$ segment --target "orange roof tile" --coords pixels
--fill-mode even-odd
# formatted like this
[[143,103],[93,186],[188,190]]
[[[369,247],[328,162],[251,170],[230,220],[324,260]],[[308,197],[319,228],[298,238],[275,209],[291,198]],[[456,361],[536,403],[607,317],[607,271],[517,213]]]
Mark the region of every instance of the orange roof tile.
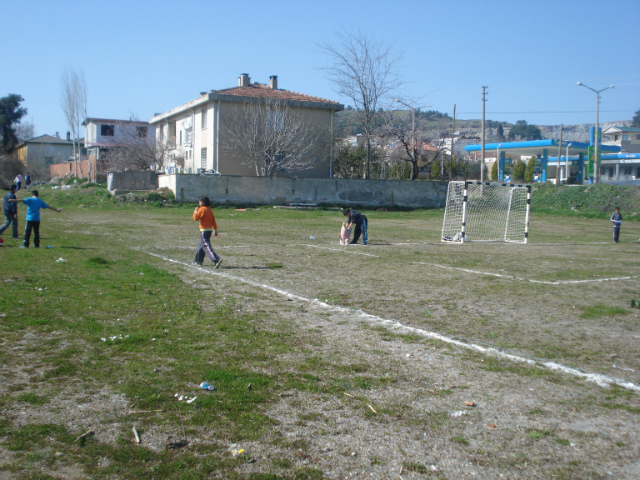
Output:
[[252,85],[241,87],[241,86],[218,90],[212,90],[211,93],[217,94],[249,97],[262,98],[270,98],[284,100],[289,100],[306,102],[327,103],[339,105],[339,103],[337,102],[317,97],[279,89],[277,90],[271,89],[268,85],[258,84],[250,84]]

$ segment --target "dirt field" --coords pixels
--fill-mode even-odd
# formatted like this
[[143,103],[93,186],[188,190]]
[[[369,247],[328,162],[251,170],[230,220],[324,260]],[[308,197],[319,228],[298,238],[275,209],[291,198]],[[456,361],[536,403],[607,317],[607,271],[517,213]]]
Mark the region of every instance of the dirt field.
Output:
[[[282,390],[264,413],[274,422],[271,430],[255,439],[230,441],[216,429],[190,424],[191,444],[213,444],[227,452],[242,449],[252,458],[229,473],[213,472],[209,478],[448,478],[640,478],[639,416],[640,412],[640,310],[630,307],[631,299],[640,299],[640,224],[624,223],[620,245],[612,244],[609,222],[541,216],[531,218],[531,244],[442,244],[438,241],[443,212],[368,212],[371,245],[340,247],[337,239],[343,217],[336,211],[311,211],[280,209],[215,210],[221,234],[213,246],[224,260],[221,269],[191,266],[197,234],[187,208],[132,211],[78,212],[46,217],[54,236],[74,235],[90,244],[107,243],[113,251],[134,249],[149,263],[178,275],[185,284],[201,290],[206,307],[214,309],[219,298],[234,297],[236,312],[260,315],[261,328],[298,336],[297,346],[287,353],[269,356],[269,363],[246,367],[273,376],[287,371],[315,388]],[[119,420],[116,411],[120,403],[126,408],[133,400],[120,395],[116,384],[95,392],[95,411],[76,409],[50,386],[51,403],[44,406],[5,405],[5,416],[15,423],[56,416],[69,425],[103,425],[102,442],[116,442]],[[3,363],[2,382],[10,382],[29,361],[29,351],[6,341],[3,347],[22,361]],[[142,444],[153,451],[162,451],[167,435],[177,433],[164,425],[148,428]],[[45,468],[53,478],[85,478],[81,467]],[[12,463],[12,453],[3,449],[0,462]],[[66,387],[65,396],[81,395],[82,389]],[[180,455],[193,455],[187,447]]]

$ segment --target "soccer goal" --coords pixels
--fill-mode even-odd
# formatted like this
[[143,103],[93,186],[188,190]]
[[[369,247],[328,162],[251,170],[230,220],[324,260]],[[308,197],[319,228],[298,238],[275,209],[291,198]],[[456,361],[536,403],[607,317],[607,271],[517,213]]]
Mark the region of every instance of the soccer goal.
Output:
[[506,242],[527,243],[530,206],[531,189],[530,185],[497,184],[491,183],[453,181],[449,183],[442,232],[441,241],[461,244],[468,241],[485,242],[495,242],[502,241]]

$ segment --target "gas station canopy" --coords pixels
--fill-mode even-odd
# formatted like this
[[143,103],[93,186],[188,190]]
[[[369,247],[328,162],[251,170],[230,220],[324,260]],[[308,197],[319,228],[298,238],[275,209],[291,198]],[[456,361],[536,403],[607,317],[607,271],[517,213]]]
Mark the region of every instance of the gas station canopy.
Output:
[[[530,156],[541,156],[545,154],[557,154],[557,150],[559,146],[559,141],[550,139],[548,140],[543,140],[497,143],[485,144],[485,151],[495,150],[499,150],[508,154]],[[590,143],[562,141],[562,156],[567,154],[566,148],[569,147],[569,155],[577,155],[581,154],[588,155]],[[600,145],[599,148],[601,154],[610,153],[619,153],[622,149],[618,146]],[[465,151],[472,152],[482,151],[482,144],[465,146]]]

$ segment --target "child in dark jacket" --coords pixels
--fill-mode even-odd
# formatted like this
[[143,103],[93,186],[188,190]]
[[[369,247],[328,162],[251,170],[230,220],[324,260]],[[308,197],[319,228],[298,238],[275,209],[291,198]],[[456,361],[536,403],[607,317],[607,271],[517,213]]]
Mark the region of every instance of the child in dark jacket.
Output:
[[223,261],[213,250],[210,241],[212,233],[218,238],[217,225],[214,215],[210,208],[210,201],[208,197],[203,196],[199,198],[199,207],[196,208],[193,214],[193,220],[199,221],[200,237],[194,260],[194,264],[198,265],[202,265],[206,254],[214,264],[217,269]]
[[615,210],[610,219],[613,224],[613,239],[614,243],[619,243],[619,238],[622,219],[619,208],[616,206]]

